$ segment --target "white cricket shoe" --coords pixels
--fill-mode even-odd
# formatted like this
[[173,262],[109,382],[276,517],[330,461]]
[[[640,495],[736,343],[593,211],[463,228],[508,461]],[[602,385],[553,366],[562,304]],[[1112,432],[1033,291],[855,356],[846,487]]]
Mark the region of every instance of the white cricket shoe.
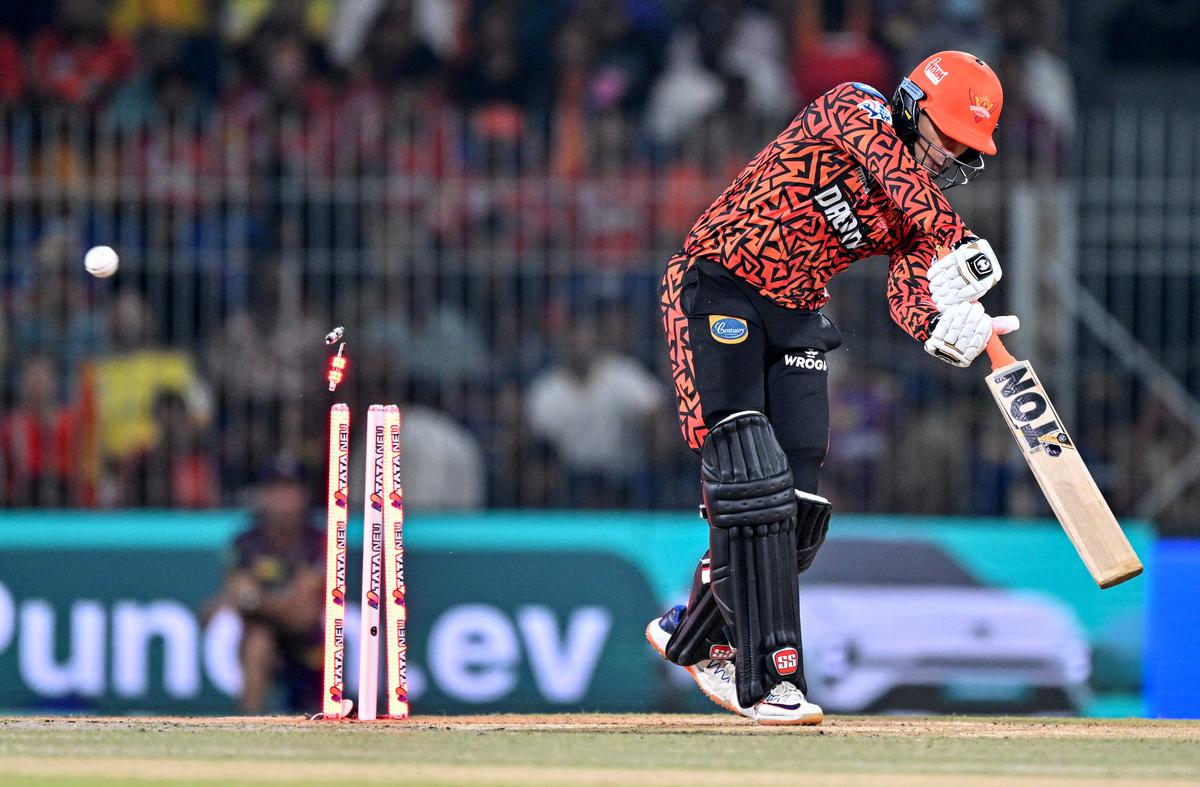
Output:
[[[726,710],[750,718],[754,718],[754,713],[739,707],[735,679],[735,667],[732,660],[724,660],[704,659],[694,665],[683,667],[692,677],[704,695],[716,704]],[[646,639],[659,655],[666,659],[666,647],[672,633],[663,628],[663,619],[656,618],[650,621],[646,628]],[[663,617],[667,617],[677,610],[673,610]]]
[[775,685],[765,698],[755,705],[747,715],[764,725],[817,725],[823,721],[823,710],[817,705],[807,700],[802,692],[792,683],[785,681]]

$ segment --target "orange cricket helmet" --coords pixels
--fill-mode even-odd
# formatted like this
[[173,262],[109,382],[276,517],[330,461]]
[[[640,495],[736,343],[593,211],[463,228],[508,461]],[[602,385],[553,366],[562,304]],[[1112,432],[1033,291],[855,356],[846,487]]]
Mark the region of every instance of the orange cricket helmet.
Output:
[[[913,70],[906,81],[917,87],[923,95],[915,100],[919,111],[926,113],[942,133],[976,151],[989,155],[996,155],[996,147],[993,136],[1003,105],[1003,91],[999,80],[990,67],[981,59],[969,53],[958,51],[942,51],[929,56]],[[914,112],[910,119],[915,127],[917,117]]]

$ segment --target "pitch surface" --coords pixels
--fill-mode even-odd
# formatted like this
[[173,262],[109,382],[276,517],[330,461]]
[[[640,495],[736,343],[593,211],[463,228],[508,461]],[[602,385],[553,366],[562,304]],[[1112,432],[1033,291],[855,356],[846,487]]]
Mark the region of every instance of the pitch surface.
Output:
[[762,785],[790,782],[871,787],[921,785],[1176,785],[1200,782],[1200,722],[952,717],[833,717],[815,728],[765,728],[725,715],[579,715],[418,717],[402,723],[312,722],[287,718],[62,718],[28,717],[0,719],[0,783],[45,784],[271,784],[388,783],[434,785],[631,785]]

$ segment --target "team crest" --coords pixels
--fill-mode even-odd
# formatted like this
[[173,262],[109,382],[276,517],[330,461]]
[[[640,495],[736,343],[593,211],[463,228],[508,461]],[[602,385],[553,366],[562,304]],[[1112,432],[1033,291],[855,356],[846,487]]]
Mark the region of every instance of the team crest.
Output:
[[863,100],[857,106],[864,111],[869,118],[891,124],[892,122],[892,116],[886,104],[882,101],[870,100]]
[[985,96],[980,96],[969,90],[970,100],[970,110],[974,115],[975,122],[980,122],[985,119],[990,119],[997,102]]

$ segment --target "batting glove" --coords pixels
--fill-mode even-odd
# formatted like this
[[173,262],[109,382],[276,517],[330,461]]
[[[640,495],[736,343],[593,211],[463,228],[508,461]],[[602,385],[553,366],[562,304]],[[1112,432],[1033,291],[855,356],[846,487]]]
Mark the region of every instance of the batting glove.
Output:
[[989,243],[984,239],[972,238],[938,259],[929,269],[927,274],[932,298],[940,311],[946,311],[950,306],[977,300],[1001,279],[1002,273],[999,263]]
[[927,352],[940,359],[959,367],[968,367],[982,351],[993,334],[1003,335],[1019,329],[1018,317],[1010,315],[991,318],[980,303],[962,303],[951,306],[938,315],[930,336],[924,345]]

